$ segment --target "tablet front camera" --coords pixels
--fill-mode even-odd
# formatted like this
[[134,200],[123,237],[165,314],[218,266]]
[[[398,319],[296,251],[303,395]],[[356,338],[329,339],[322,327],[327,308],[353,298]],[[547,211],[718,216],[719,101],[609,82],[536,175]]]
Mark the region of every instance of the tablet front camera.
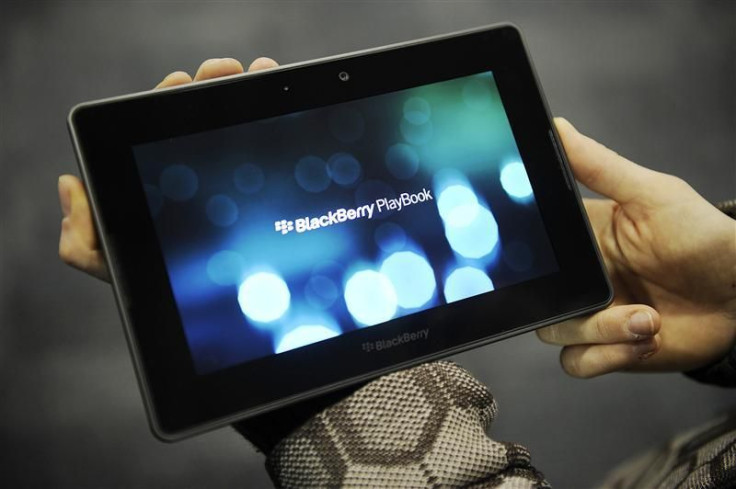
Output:
[[350,78],[350,76],[348,72],[343,71],[338,74],[339,79],[344,82],[348,81]]

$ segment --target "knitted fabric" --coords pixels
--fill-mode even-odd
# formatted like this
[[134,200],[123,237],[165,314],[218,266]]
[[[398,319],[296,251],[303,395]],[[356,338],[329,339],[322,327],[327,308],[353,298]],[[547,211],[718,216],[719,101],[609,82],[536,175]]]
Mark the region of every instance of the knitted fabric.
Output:
[[497,411],[496,403],[488,390],[465,370],[450,362],[436,362],[385,376],[368,384],[350,396],[317,415],[275,446],[267,458],[267,469],[277,487],[291,488],[330,487],[431,488],[452,487],[528,489],[549,487],[541,473],[531,466],[529,452],[520,445],[493,441],[485,435]]
[[[695,489],[715,489],[736,487],[736,412],[728,416],[686,433],[679,435],[662,448],[639,456],[623,464],[612,472],[601,487],[616,489],[655,489],[662,488]],[[690,377],[701,382],[726,387],[736,387],[736,346],[725,357],[708,366],[685,373]],[[736,219],[736,199],[718,203],[716,207],[730,217]]]
[[684,434],[678,436],[661,449],[652,451],[625,463],[610,474],[600,489],[719,489],[736,487],[736,415],[731,415]]

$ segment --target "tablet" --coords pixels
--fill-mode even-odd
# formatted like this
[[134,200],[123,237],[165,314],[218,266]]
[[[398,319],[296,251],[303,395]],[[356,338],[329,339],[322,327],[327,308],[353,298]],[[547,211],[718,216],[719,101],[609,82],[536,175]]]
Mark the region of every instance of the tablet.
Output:
[[153,431],[160,439],[175,440],[415,364],[432,360],[602,308],[613,296],[565,157],[518,29],[510,25],[499,25],[215,80],[81,104],[72,110],[68,121]]

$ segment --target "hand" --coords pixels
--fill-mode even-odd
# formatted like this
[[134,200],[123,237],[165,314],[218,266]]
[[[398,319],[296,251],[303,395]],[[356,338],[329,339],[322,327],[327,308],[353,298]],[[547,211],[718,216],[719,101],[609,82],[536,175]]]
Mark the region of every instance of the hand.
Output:
[[[59,255],[64,262],[104,281],[110,281],[109,271],[97,238],[89,204],[83,183],[74,175],[61,175],[58,182],[58,191],[63,215],[59,245]],[[244,71],[240,62],[231,58],[209,59],[200,66],[194,78],[182,71],[173,72],[164,78],[155,88],[166,88],[229,75],[238,74]],[[255,71],[278,66],[276,62],[268,58],[258,58],[249,65],[248,71]]]
[[580,183],[611,200],[585,199],[585,206],[614,288],[614,301],[611,307],[586,318],[578,318],[538,330],[537,334],[542,341],[562,346],[561,363],[565,371],[574,377],[591,377],[618,370],[686,371],[713,363],[727,354],[736,342],[736,223],[712,206],[683,181],[673,176],[656,172],[637,165],[578,132],[568,121],[557,118],[555,122],[576,178]]

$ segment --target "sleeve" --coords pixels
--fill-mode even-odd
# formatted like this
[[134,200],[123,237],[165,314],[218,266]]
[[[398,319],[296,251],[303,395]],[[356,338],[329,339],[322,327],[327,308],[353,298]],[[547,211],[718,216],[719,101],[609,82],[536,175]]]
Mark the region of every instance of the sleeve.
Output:
[[497,413],[496,403],[488,389],[465,370],[451,362],[435,362],[384,376],[365,385],[311,417],[267,450],[266,469],[277,487],[292,488],[329,487],[441,487],[494,488],[550,488],[543,475],[531,465],[529,452],[521,445],[494,441],[485,434]]
[[[689,377],[699,382],[716,385],[723,387],[736,387],[736,346],[735,346],[725,357],[710,365],[691,371],[684,373]],[[736,198],[716,204],[716,207],[730,217],[736,220]]]
[[723,387],[736,387],[736,347],[734,347],[727,356],[715,363],[702,368],[691,371],[685,373],[685,375],[699,382],[704,383],[711,384]]

